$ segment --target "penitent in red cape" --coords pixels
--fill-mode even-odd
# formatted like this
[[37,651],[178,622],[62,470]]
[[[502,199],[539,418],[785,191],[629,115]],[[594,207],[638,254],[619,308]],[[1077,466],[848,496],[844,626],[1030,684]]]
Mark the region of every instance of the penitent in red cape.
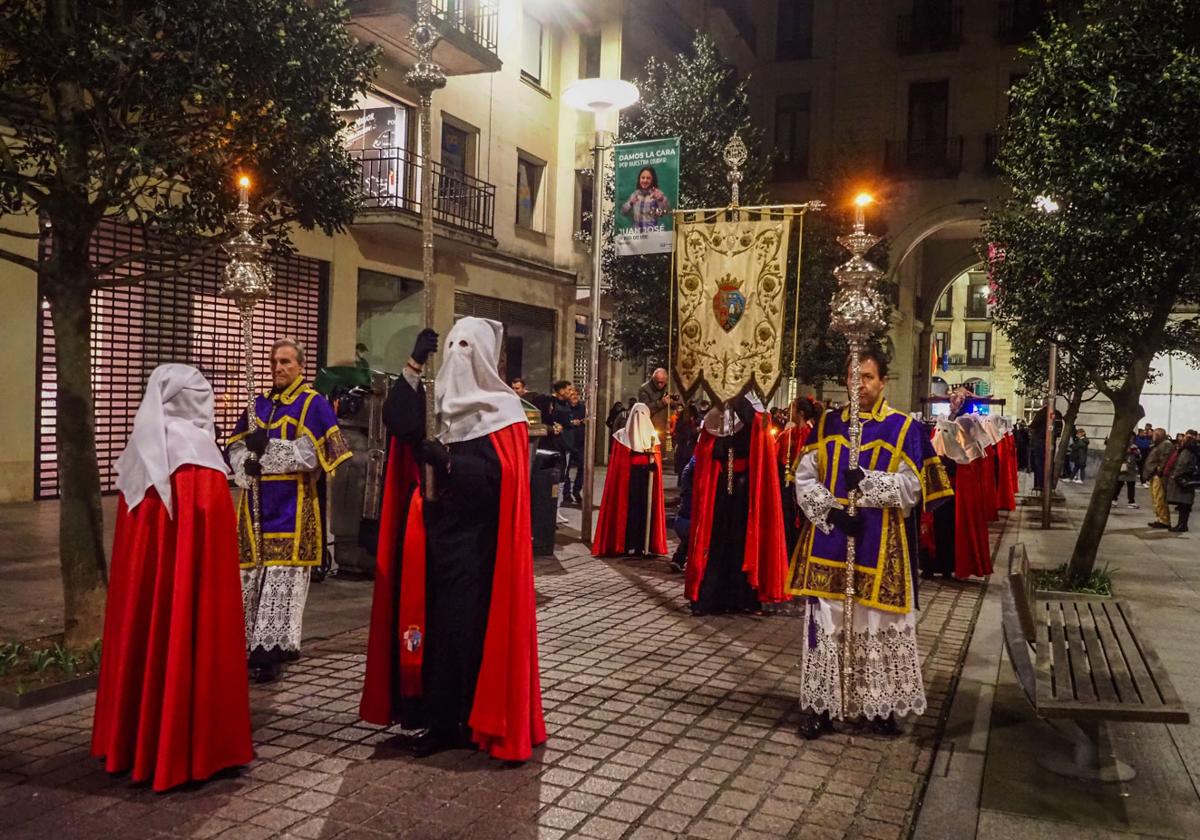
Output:
[[[410,446],[402,445],[394,437],[390,444],[379,525],[379,535],[364,684],[360,705],[360,718],[376,725],[387,726],[400,721],[400,698],[419,697],[421,693],[421,654],[425,646],[412,644],[412,633],[406,645],[404,635],[407,628],[416,627],[420,633],[424,627],[424,548],[406,565],[399,562],[406,533],[411,501],[419,486],[419,470]],[[408,595],[407,602],[401,603],[401,595]]]
[[[631,449],[617,440],[613,440],[609,466],[606,476],[596,534],[592,547],[593,556],[624,555],[626,547],[626,532],[629,509],[629,481],[633,457],[647,457],[640,454],[635,456]],[[654,450],[654,485],[653,512],[649,548],[651,554],[662,556],[668,553],[665,519],[665,508],[662,484],[662,468],[661,453],[657,445]]]
[[116,523],[91,750],[111,773],[130,771],[134,782],[150,781],[155,791],[164,791],[187,781],[206,779],[222,769],[246,764],[253,760],[243,613],[234,512],[226,476],[214,469],[185,464],[172,475],[173,519],[152,487],[132,512],[120,498]]
[[[513,761],[529,760],[534,746],[546,741],[538,661],[529,492],[528,427],[523,421],[489,434],[501,467],[500,515],[493,583],[482,659],[469,721],[474,741],[494,758]],[[381,586],[380,573],[394,575],[394,553],[385,553],[385,522],[381,522],[381,539],[367,661],[367,674],[360,711],[364,719],[384,726],[392,722],[390,689],[393,660],[388,651],[401,650],[399,681],[403,697],[419,687],[421,645],[406,644],[405,634],[424,626],[425,529],[421,493],[414,485],[407,508],[398,611],[389,589]],[[398,516],[399,507],[385,495],[385,511]],[[386,493],[400,492],[404,482],[388,481]],[[398,462],[396,470],[408,469]],[[394,464],[389,460],[389,478]]]
[[[760,412],[752,429],[749,462],[750,495],[743,564],[742,569],[748,582],[756,591],[761,602],[770,603],[786,600],[784,583],[787,571],[786,545],[774,442],[768,431],[769,416]],[[721,465],[713,460],[712,453],[715,437],[702,430],[694,455],[696,462],[693,475],[693,511],[689,539],[689,554],[686,568],[685,595],[689,601],[697,602],[708,561],[714,497],[722,481]]]

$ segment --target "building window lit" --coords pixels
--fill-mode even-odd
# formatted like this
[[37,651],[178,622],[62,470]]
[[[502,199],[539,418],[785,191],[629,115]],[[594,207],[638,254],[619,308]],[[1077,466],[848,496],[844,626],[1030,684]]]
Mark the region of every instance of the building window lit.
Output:
[[523,78],[539,86],[542,84],[543,72],[544,30],[543,24],[539,20],[526,13],[523,17],[521,52],[521,73]]
[[543,215],[540,198],[545,165],[519,154],[517,168],[516,211],[516,225],[536,231],[542,230]]

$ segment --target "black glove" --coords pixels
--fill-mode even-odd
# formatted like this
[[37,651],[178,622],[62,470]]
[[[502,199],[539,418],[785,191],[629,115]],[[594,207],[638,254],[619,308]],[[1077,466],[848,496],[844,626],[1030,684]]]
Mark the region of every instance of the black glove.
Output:
[[247,449],[258,456],[262,455],[267,447],[268,443],[268,433],[266,429],[259,428],[252,432],[244,439]]
[[450,454],[448,448],[438,440],[423,440],[421,447],[422,457],[425,463],[442,472],[448,471],[450,464]]
[[857,491],[861,483],[865,476],[864,472],[861,468],[856,466],[849,469],[845,475],[845,482],[847,491]]
[[757,412],[746,396],[739,396],[733,403],[732,408],[735,416],[742,421],[743,425],[747,427],[751,426],[757,418]]
[[411,359],[418,364],[423,365],[431,354],[437,352],[438,340],[438,335],[432,328],[425,328],[418,334],[411,353]]
[[835,508],[828,513],[827,518],[834,526],[851,538],[857,538],[861,533],[863,529],[863,522],[861,517],[851,516],[845,509]]
[[242,468],[245,475],[256,478],[261,476],[262,472],[262,468],[261,464],[257,458],[246,458],[243,462]]

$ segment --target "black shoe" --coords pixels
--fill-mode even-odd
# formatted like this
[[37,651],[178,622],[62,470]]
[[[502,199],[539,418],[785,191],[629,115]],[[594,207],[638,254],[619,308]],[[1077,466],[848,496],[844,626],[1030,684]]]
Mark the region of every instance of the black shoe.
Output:
[[670,567],[676,572],[682,574],[685,570],[684,564],[677,559],[672,559],[669,563]]
[[697,604],[694,603],[690,605],[691,614],[694,616],[702,616],[707,614],[707,611],[702,608]]
[[261,684],[273,682],[279,678],[281,674],[281,666],[278,662],[255,667],[251,669],[251,674],[255,682]]
[[870,723],[872,731],[881,735],[896,735],[900,733],[900,729],[893,712],[885,718],[873,718]]
[[927,569],[921,571],[920,575],[921,579],[930,580],[934,578],[935,574],[933,571]]
[[282,662],[294,663],[299,661],[301,657],[300,650],[285,650],[282,654]]
[[452,749],[456,746],[455,740],[443,733],[428,728],[412,739],[408,745],[414,757],[419,758],[425,758],[444,751]]
[[1169,532],[1176,533],[1185,533],[1189,531],[1188,526],[1185,525],[1181,526],[1173,526],[1168,528]]
[[833,725],[828,711],[817,714],[809,712],[805,714],[798,727],[799,734],[806,740],[814,740],[824,733],[833,731]]
[[583,501],[581,494],[574,494],[573,501],[574,505],[582,507]]
[[1156,521],[1148,523],[1148,527],[1158,529],[1170,529],[1170,526],[1159,521]]

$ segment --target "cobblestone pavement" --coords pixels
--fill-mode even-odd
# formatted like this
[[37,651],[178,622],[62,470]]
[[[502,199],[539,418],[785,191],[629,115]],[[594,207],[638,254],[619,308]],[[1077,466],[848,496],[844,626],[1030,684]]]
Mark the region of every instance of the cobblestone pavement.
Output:
[[6,838],[172,837],[421,838],[624,838],[843,837],[898,838],[906,836],[930,770],[932,749],[980,602],[980,583],[925,583],[919,632],[930,710],[896,738],[883,738],[851,725],[817,741],[803,742],[796,733],[799,649],[803,623],[793,615],[692,618],[684,608],[681,580],[660,562],[596,562],[575,544],[537,569],[542,678],[550,741],[527,765],[509,769],[476,753],[459,750],[419,761],[406,755],[392,733],[361,723],[356,716],[367,633],[361,628],[312,644],[279,683],[251,691],[258,760],[240,772],[162,796],[106,774],[88,757],[91,705],[16,729],[0,720],[0,833]]

